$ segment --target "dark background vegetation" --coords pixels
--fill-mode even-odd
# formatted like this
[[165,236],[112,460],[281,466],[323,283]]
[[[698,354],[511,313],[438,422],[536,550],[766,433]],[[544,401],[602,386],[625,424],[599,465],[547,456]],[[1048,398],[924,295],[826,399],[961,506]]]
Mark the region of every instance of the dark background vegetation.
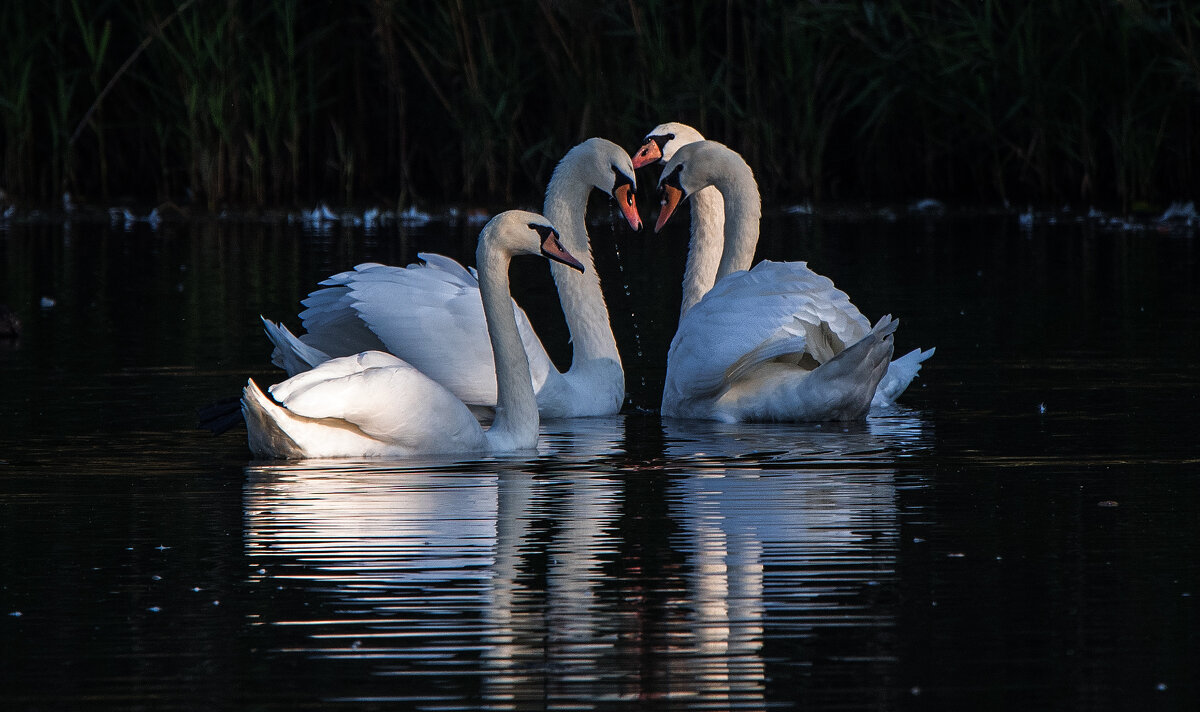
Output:
[[248,0],[55,0],[0,3],[0,183],[10,203],[55,206],[65,190],[84,201],[174,201],[200,208],[290,206],[321,199],[346,204],[382,201],[387,204],[537,201],[554,164],[570,145],[598,134],[632,149],[654,124],[681,120],[745,153],[770,200],[897,200],[931,196],[970,204],[1079,202],[1126,210],[1194,197],[1200,139],[1200,3],[1184,0],[880,0],[872,2],[597,0],[447,0],[443,2]]

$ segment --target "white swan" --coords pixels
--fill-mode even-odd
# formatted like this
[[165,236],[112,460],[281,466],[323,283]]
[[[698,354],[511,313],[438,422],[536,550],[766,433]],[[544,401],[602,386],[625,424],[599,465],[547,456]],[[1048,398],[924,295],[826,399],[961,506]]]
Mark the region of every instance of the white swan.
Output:
[[752,420],[781,421],[849,420],[865,416],[888,365],[896,322],[886,315],[873,327],[832,283],[800,262],[762,262],[749,270],[759,233],[761,202],[752,171],[739,154],[718,142],[706,141],[681,146],[668,163],[658,184],[664,198],[655,231],[660,230],[682,200],[704,187],[714,186],[721,192],[725,209],[724,244],[713,288],[682,316],[669,352],[661,414],[673,417],[701,418],[732,422]]
[[404,456],[426,453],[502,452],[536,448],[539,419],[528,362],[511,303],[508,269],[513,254],[540,254],[579,270],[585,269],[563,247],[553,226],[539,214],[510,210],[493,218],[482,230],[476,254],[481,300],[495,362],[494,373],[499,389],[495,421],[486,431],[460,399],[411,365],[388,353],[373,351],[332,359],[270,388],[270,398],[250,379],[243,392],[242,406],[251,451],[259,457],[288,458]]
[[[328,358],[369,349],[385,350],[404,359],[472,406],[494,406],[497,390],[475,275],[448,257],[421,253],[424,263],[402,268],[367,263],[322,282],[325,288],[310,293],[301,316],[307,333],[298,338],[280,324],[263,321],[276,347],[272,361],[294,375]],[[594,137],[572,148],[555,168],[546,192],[543,214],[559,229],[565,248],[578,257],[587,269],[581,274],[560,265],[551,266],[573,346],[572,364],[564,374],[557,370],[522,310],[515,306],[520,333],[529,356],[531,373],[541,415],[546,418],[617,414],[624,400],[624,373],[592,255],[585,221],[588,197],[594,187],[613,197],[633,230],[642,228],[635,201],[635,174],[629,154],[610,141]]]
[[[724,202],[716,186],[708,186],[695,192],[689,199],[691,206],[691,238],[687,265],[685,269],[681,317],[714,285],[721,258],[724,236]],[[696,129],[678,122],[667,122],[656,127],[648,134],[633,159],[636,169],[654,162],[668,163],[680,147],[705,140]],[[889,366],[872,399],[872,407],[891,407],[907,388],[920,370],[921,364],[935,353],[935,348],[926,350],[916,349],[893,361]],[[726,264],[726,270],[749,268],[753,247],[750,254],[742,252],[741,258],[745,260],[744,265]],[[847,300],[848,308],[858,314],[857,308]]]
[[[713,287],[722,252],[724,229],[724,202],[716,186],[707,186],[690,195],[691,213],[691,236],[683,283],[683,292],[680,313],[681,317]],[[696,129],[678,122],[668,122],[655,127],[645,138],[643,144],[632,157],[635,169],[657,162],[664,164],[670,161],[679,146],[706,140]]]

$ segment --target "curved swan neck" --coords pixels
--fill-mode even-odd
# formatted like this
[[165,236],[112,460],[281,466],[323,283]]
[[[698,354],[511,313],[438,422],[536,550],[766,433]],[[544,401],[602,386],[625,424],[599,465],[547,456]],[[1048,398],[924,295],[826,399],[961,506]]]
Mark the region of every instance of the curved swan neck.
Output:
[[620,358],[612,331],[601,285],[595,266],[586,225],[587,202],[593,187],[570,156],[556,167],[546,192],[543,214],[558,230],[564,247],[584,265],[584,272],[580,273],[564,265],[553,263],[551,269],[571,338],[572,348],[572,370],[586,362],[599,359],[610,359],[620,365]]
[[713,185],[697,191],[691,198],[691,222],[689,250],[685,268],[680,318],[713,287],[723,250],[724,222],[724,203],[720,193]]
[[761,216],[761,200],[756,181],[751,170],[744,160],[733,151],[729,151],[721,170],[715,175],[712,183],[720,192],[724,201],[725,216],[724,225],[724,246],[716,276],[716,281],[735,271],[747,270],[752,266],[754,254],[759,237]]
[[489,441],[495,442],[502,437],[516,449],[536,448],[538,425],[538,408],[531,380],[528,358],[520,337],[511,298],[509,275],[510,253],[487,244],[487,240],[481,239],[476,255],[480,294],[494,358],[497,382],[496,416],[487,434]]

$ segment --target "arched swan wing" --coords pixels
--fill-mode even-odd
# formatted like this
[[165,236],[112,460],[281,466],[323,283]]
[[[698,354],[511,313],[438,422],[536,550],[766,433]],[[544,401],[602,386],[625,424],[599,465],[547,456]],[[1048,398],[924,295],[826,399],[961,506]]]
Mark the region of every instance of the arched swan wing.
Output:
[[828,360],[847,345],[856,342],[870,331],[870,324],[844,293],[837,289],[829,279],[810,270],[804,262],[779,262],[763,261],[750,270],[731,274],[717,283],[681,320],[668,355],[667,387],[683,397],[714,392],[758,363],[792,354],[808,353],[818,363]]
[[[370,348],[383,349],[403,359],[468,404],[492,406],[496,401],[496,380],[490,342],[475,274],[451,259],[440,255],[420,254],[425,263],[400,268],[368,263],[325,280],[326,288],[313,293],[304,303],[310,308],[301,315],[308,333],[301,339],[328,354],[327,334],[358,343],[374,341]],[[528,356],[534,388],[539,391],[551,373],[558,374],[523,310],[513,302],[519,333]],[[354,346],[338,347],[339,354]]]

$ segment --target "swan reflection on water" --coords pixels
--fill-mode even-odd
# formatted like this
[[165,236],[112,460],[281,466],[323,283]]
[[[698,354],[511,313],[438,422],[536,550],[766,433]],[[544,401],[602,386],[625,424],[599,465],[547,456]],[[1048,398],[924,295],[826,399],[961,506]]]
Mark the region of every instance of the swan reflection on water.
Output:
[[[414,680],[446,692],[432,680],[472,672],[452,697],[464,702],[480,694],[493,709],[525,700],[668,698],[733,708],[761,709],[769,700],[768,681],[793,673],[768,674],[764,640],[798,643],[841,625],[867,626],[886,637],[892,614],[861,591],[893,580],[898,542],[894,457],[923,440],[920,419],[901,411],[857,426],[736,426],[621,416],[542,423],[543,455],[534,460],[383,462],[312,461],[248,466],[244,497],[245,537],[252,585],[299,592],[313,608],[265,606],[255,613],[281,648],[316,664],[323,660],[357,661],[372,685],[371,699],[412,696]],[[882,677],[891,663],[876,639],[859,652]],[[362,697],[361,687],[337,691],[339,698]]]

